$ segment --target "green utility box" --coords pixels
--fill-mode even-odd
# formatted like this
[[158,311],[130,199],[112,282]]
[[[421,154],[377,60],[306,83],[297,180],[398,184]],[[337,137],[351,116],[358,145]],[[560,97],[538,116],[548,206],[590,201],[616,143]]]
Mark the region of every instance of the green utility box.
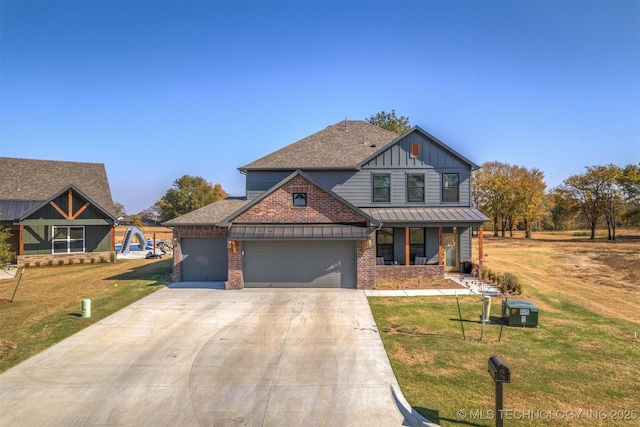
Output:
[[502,312],[507,325],[511,326],[532,327],[538,327],[538,311],[537,307],[527,300],[510,300],[504,301],[503,299],[502,306]]

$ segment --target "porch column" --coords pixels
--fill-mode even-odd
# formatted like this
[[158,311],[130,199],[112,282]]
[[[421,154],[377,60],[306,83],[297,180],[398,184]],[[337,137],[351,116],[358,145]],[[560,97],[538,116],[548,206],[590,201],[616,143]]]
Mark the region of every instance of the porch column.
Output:
[[479,265],[482,266],[483,264],[483,257],[484,259],[483,252],[483,226],[480,226],[478,230],[479,255]]
[[438,227],[438,265],[443,265],[443,236],[442,227]]
[[16,255],[24,255],[24,225],[19,225],[19,235],[18,254]]
[[410,265],[410,234],[409,227],[405,227],[405,265],[408,266]]

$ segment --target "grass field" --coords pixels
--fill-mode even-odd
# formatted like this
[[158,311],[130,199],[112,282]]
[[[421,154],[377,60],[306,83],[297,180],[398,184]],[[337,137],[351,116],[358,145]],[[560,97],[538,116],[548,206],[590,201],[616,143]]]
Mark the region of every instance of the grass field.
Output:
[[[487,371],[487,360],[494,355],[501,356],[511,371],[512,383],[504,385],[505,426],[564,425],[640,425],[640,339],[634,339],[634,333],[640,334],[640,237],[635,233],[615,243],[600,240],[593,242],[561,233],[545,234],[533,240],[485,238],[486,265],[497,271],[517,273],[524,284],[524,298],[534,303],[539,309],[539,328],[504,328],[500,338],[500,299],[494,297],[492,311],[494,324],[482,326],[479,322],[481,305],[479,296],[459,297],[463,322],[459,321],[456,297],[370,298],[370,303],[384,343],[405,397],[422,414],[441,425],[486,426],[496,425],[493,416],[495,387]],[[464,327],[466,340],[462,336],[461,323]],[[628,419],[612,420],[617,416]]]

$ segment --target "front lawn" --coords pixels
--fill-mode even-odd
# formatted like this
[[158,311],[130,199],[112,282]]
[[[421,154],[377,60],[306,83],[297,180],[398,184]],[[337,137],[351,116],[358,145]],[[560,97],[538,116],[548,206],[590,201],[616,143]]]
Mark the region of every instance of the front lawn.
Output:
[[[172,258],[159,259],[119,260],[114,263],[71,265],[48,267],[26,267],[18,288],[16,289],[18,278],[0,280],[0,297],[5,303],[0,306],[0,373],[94,323],[166,285],[172,270]],[[91,317],[85,318],[81,317],[82,299],[91,299]],[[15,297],[12,303],[7,303],[11,298],[15,291]]]
[[[533,241],[518,239],[486,239],[487,263],[493,270],[518,273],[526,295],[514,297],[529,300],[539,308],[539,328],[504,327],[500,342],[500,298],[493,297],[491,312],[493,324],[482,326],[479,321],[482,309],[481,296],[459,296],[466,341],[463,337],[455,297],[370,297],[369,301],[383,341],[404,396],[413,407],[426,417],[443,426],[494,426],[495,386],[488,372],[488,358],[499,355],[511,371],[511,383],[504,384],[505,426],[569,425],[573,426],[640,425],[640,338],[634,338],[634,334],[640,335],[640,284],[634,275],[619,265],[637,265],[640,243],[637,239],[626,243]],[[604,258],[603,252],[616,255]]]

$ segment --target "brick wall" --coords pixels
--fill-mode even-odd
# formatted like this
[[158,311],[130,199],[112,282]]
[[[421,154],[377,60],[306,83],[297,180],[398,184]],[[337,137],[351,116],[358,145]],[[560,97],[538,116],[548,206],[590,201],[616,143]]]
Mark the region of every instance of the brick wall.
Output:
[[444,278],[444,265],[412,265],[408,266],[404,265],[388,265],[390,266],[375,265],[375,275],[377,279],[396,279],[400,280],[402,279],[425,278]]
[[356,241],[357,251],[357,289],[375,289],[376,273],[375,265],[376,255],[375,244],[369,249],[365,241],[363,252],[363,245],[360,241]]
[[229,249],[228,258],[228,279],[225,285],[225,289],[244,289],[244,283],[242,265],[243,265],[242,258],[243,245],[241,241],[236,241],[235,254],[233,248]]
[[[363,222],[364,218],[352,209],[339,201],[334,197],[302,176],[296,176],[281,187],[233,220],[236,223],[330,223]],[[293,193],[307,193],[307,207],[293,206]]]

